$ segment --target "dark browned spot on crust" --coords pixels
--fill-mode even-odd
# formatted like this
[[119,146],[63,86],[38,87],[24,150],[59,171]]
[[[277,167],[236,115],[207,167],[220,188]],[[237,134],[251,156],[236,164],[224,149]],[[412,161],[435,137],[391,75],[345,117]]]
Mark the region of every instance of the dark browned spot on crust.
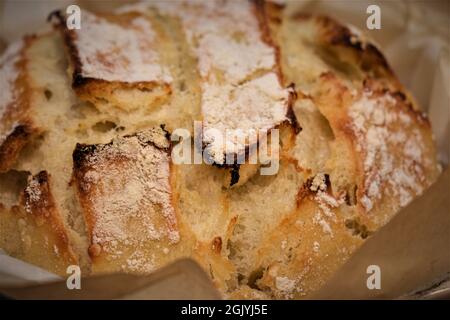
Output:
[[98,257],[101,254],[102,248],[99,244],[95,243],[93,244],[91,244],[88,249],[89,256],[92,258]]
[[[74,170],[79,170],[86,166],[89,158],[97,152],[105,148],[107,148],[113,145],[113,141],[105,144],[94,144],[90,145],[77,143],[74,150],[72,155]],[[160,150],[162,150],[169,154],[171,150],[171,146],[164,148],[155,144],[155,142],[149,139],[147,139],[138,133],[133,133],[135,134],[126,135],[121,138],[126,138],[137,137],[139,142],[142,146],[146,146],[151,145]],[[165,138],[170,142],[170,133],[165,129],[165,125],[163,124],[159,126],[163,130]]]
[[353,41],[352,38],[353,34],[351,33],[350,29],[344,26],[333,19],[329,17],[325,16],[317,16],[316,20],[323,28],[326,32],[325,34],[328,42],[333,45],[342,45],[354,48],[358,50],[363,51],[363,47],[361,41]]
[[371,92],[376,96],[389,95],[396,100],[397,106],[404,108],[406,112],[410,114],[418,120],[419,124],[429,127],[431,126],[428,116],[423,112],[417,108],[416,108],[414,103],[406,93],[400,90],[393,91],[383,85],[383,83],[380,83],[373,79],[368,78],[363,80],[363,85],[365,90]]
[[52,91],[48,89],[45,89],[44,92],[44,94],[47,100],[51,100],[51,99],[53,95]]
[[35,177],[35,178],[38,182],[41,185],[45,183],[48,190],[48,185],[49,177],[48,173],[45,171],[40,171]]
[[212,242],[212,249],[215,253],[220,254],[222,249],[222,240],[220,236],[218,236],[214,238]]
[[[363,41],[346,26],[340,23],[334,19],[327,16],[317,15],[313,15],[309,13],[301,12],[292,14],[291,19],[300,21],[313,20],[320,26],[322,36],[317,39],[318,43],[323,42],[325,45],[338,46],[349,48],[355,51],[361,59],[361,68],[369,68],[369,69],[381,67],[386,74],[393,76],[394,74],[392,69],[383,55],[373,43]],[[369,60],[369,64],[363,62]]]
[[[315,191],[311,190],[312,183],[314,179],[315,175],[306,180],[300,188],[298,192],[296,197],[297,203],[297,209],[302,201],[302,200],[308,196],[316,193],[318,191]],[[324,174],[326,187],[326,191],[327,193],[331,193],[331,183],[330,179],[329,174]]]
[[361,223],[360,222],[358,218],[354,218],[356,219],[346,219],[344,223],[345,227],[350,230],[352,231],[352,235],[355,236],[359,236],[363,239],[365,239],[370,236],[374,232],[369,230],[368,230],[367,226]]
[[166,128],[166,124],[162,124],[161,123],[160,128],[164,131],[166,139],[169,141],[171,141],[171,134]]
[[298,97],[298,95],[295,89],[295,85],[296,84],[292,83],[287,87],[290,89],[290,92],[288,100],[288,106],[286,116],[288,119],[290,124],[294,130],[294,132],[296,135],[301,132],[302,129],[296,117],[295,113],[293,109],[294,104]]
[[318,16],[317,21],[326,29],[325,37],[327,42],[332,45],[337,46],[341,46],[351,48],[363,55],[367,55],[373,57],[377,63],[372,64],[375,66],[382,66],[389,74],[393,74],[392,70],[389,65],[387,61],[383,55],[378,49],[378,48],[371,43],[367,42],[365,43],[360,40],[357,35],[353,34],[349,28],[339,23],[333,19],[329,17],[323,16]]
[[357,192],[358,186],[355,184],[348,187],[345,194],[345,201],[348,206],[353,206],[357,204]]
[[308,195],[312,193],[313,192],[309,189],[307,181],[306,183],[301,186],[297,194],[296,199],[296,204],[297,208],[299,208],[301,203]]
[[[83,67],[81,62],[80,55],[75,43],[76,42],[77,34],[72,30],[67,29],[66,24],[66,19],[64,15],[60,10],[53,11],[48,17],[47,21],[52,23],[55,29],[58,29],[61,33],[63,37],[73,70],[72,79],[72,87],[76,92],[79,95],[90,101],[95,100],[95,92],[112,91],[119,89],[137,89],[143,91],[152,91],[158,84],[154,81],[146,81],[129,83],[125,81],[109,81],[83,76]],[[165,83],[163,85],[168,95],[172,94],[171,86]]]
[[405,93],[401,91],[396,91],[390,94],[396,99],[396,101],[401,104],[405,106],[409,112],[413,114],[414,116],[419,122],[420,123],[429,127],[431,126],[431,124],[427,115],[427,114],[416,108],[415,108],[413,103]]
[[66,44],[68,51],[73,67],[73,73],[72,84],[74,88],[87,83],[89,79],[84,78],[82,75],[82,66],[78,50],[75,45],[76,33],[66,28],[66,20],[64,16],[60,10],[55,10],[48,15],[47,21],[52,23],[54,27],[60,30],[63,36],[65,44]]
[[87,160],[89,156],[95,153],[98,147],[98,145],[90,145],[77,143],[73,153],[72,156],[74,168],[75,172],[81,169],[87,164]]

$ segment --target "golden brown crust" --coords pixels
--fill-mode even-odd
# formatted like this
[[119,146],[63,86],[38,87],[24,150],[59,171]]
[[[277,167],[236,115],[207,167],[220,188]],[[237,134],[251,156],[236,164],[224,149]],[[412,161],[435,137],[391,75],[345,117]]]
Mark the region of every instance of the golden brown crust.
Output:
[[[298,134],[301,130],[299,124],[293,111],[293,106],[297,98],[297,94],[295,90],[295,84],[291,82],[287,82],[282,70],[281,65],[281,56],[280,47],[274,40],[271,33],[270,28],[269,21],[271,18],[268,11],[265,7],[265,2],[260,0],[252,0],[254,7],[255,14],[258,20],[262,36],[263,41],[273,48],[274,48],[275,52],[275,70],[280,82],[285,86],[291,88],[290,94],[287,106],[287,115],[288,120],[287,124],[290,124],[295,134]],[[273,22],[273,19],[270,21]]]
[[[186,256],[196,259],[210,275],[216,285],[230,298],[303,298],[321,286],[373,232],[389,221],[398,209],[420,194],[438,175],[429,121],[398,81],[376,46],[359,37],[353,30],[329,18],[300,13],[287,17],[282,6],[254,0],[252,6],[259,23],[252,23],[265,45],[275,49],[275,64],[269,63],[244,76],[243,83],[268,72],[285,87],[292,82],[288,102],[287,117],[276,123],[281,135],[280,169],[275,176],[255,175],[259,165],[242,166],[230,165],[223,189],[224,171],[207,165],[179,166],[171,163],[169,138],[162,128],[148,133],[139,132],[114,139],[106,144],[95,143],[99,139],[106,140],[106,135],[85,135],[89,144],[78,143],[73,153],[72,185],[76,192],[57,196],[74,202],[69,209],[81,214],[86,224],[77,227],[88,234],[81,248],[92,273],[115,272],[149,273],[169,262]],[[77,263],[65,227],[50,189],[49,174],[42,172],[31,178],[21,196],[21,203],[10,210],[0,203],[0,246],[13,255],[62,274],[67,264]],[[84,74],[75,31],[66,30],[64,16],[54,12],[53,18],[64,36],[72,70],[72,86],[80,98],[95,104],[100,114],[121,117],[117,109],[104,107],[113,105],[128,110],[124,103],[135,102],[134,91],[155,93],[150,102],[163,105],[172,88],[168,82],[110,81],[100,77],[89,77]],[[33,122],[23,121],[0,148],[0,157],[17,152],[34,132]],[[108,22],[127,28],[132,19],[144,16],[135,13],[115,16],[100,16]],[[216,35],[215,41],[226,48],[223,36],[230,36],[239,44],[242,34]],[[161,121],[158,112],[153,119],[143,119],[145,124]],[[127,132],[140,131],[143,125],[127,127]],[[149,105],[137,98],[136,110]],[[190,25],[177,22],[176,33]],[[221,106],[216,114],[219,124],[224,110]],[[219,83],[228,66],[218,72]],[[263,94],[274,86],[264,86],[259,92]],[[193,23],[201,12],[192,11]],[[189,49],[187,44],[180,49],[183,54]],[[243,13],[236,6],[232,14]],[[169,61],[173,63],[180,55],[174,55]],[[153,20],[153,10],[145,19]],[[247,40],[258,40],[251,33]],[[100,53],[98,61],[107,63]],[[237,22],[230,18],[228,25]],[[198,10],[207,10],[199,4]],[[123,93],[133,91],[131,96]]]
[[[430,131],[429,121],[424,114],[413,107],[404,94],[399,91],[393,92],[386,88],[380,89],[380,84],[375,81],[365,84],[363,91],[354,95],[331,72],[321,76],[320,87],[315,100],[319,109],[329,121],[336,139],[334,143],[339,143],[341,156],[348,155],[347,177],[349,184],[356,183],[358,192],[357,197],[361,201],[357,204],[364,210],[363,200],[371,193],[375,194],[381,206],[380,214],[384,215],[388,212],[382,203],[393,201],[398,204],[393,207],[404,206],[404,199],[412,198],[411,193],[415,196],[431,183],[436,175],[436,167],[431,165],[434,161],[434,147]],[[387,198],[398,196],[398,200],[384,199],[378,195],[378,191],[393,188],[392,193]],[[406,182],[402,175],[407,175],[416,182]],[[396,160],[390,160],[389,154],[395,154]],[[337,159],[335,163],[331,162],[330,167],[336,167]],[[361,121],[365,122],[364,128],[360,128]],[[374,204],[370,201],[370,209]],[[372,157],[375,157],[376,164]]]
[[59,9],[50,13],[47,19],[48,21],[53,23],[53,25],[61,31],[67,50],[68,55],[71,63],[72,73],[72,86],[76,87],[84,83],[87,79],[83,78],[82,73],[82,67],[78,51],[74,43],[75,37],[76,37],[74,32],[67,29],[66,19]]
[[[23,147],[35,138],[40,132],[30,114],[32,90],[30,86],[30,82],[27,67],[27,61],[26,52],[36,38],[34,35],[23,38],[20,50],[6,60],[0,67],[0,72],[5,73],[10,73],[3,76],[7,77],[11,77],[11,88],[2,88],[2,90],[9,90],[8,96],[11,96],[11,101],[0,110],[0,173],[8,171],[15,162]],[[13,65],[7,66],[10,62],[7,60],[14,61]]]
[[[104,80],[100,75],[94,76],[86,76],[85,73],[86,66],[82,62],[80,50],[87,50],[78,43],[79,34],[74,30],[67,29],[66,18],[60,11],[54,11],[49,15],[48,20],[53,23],[54,27],[59,29],[64,39],[67,53],[69,57],[72,80],[72,87],[82,100],[88,101],[96,105],[107,103],[127,109],[126,102],[120,94],[125,91],[137,90],[143,93],[153,93],[144,101],[147,105],[151,104],[155,106],[161,104],[167,100],[171,93],[171,88],[170,84],[161,79],[161,81],[130,81],[124,77],[120,80]],[[121,15],[97,14],[93,16],[99,19],[103,19],[115,26],[123,28],[123,30],[133,30],[132,21],[138,18],[147,19],[137,13]],[[102,52],[100,47],[96,52],[95,57],[91,57],[89,60],[114,72],[115,66],[107,58],[108,52]],[[136,59],[136,57],[127,57],[127,48],[116,48],[117,51],[123,51],[123,64],[128,65],[132,63],[131,59]],[[147,48],[147,50],[154,50],[154,48]],[[141,68],[147,68],[144,64]]]
[[170,147],[164,130],[159,127],[148,131],[116,139],[109,144],[97,145],[77,145],[73,154],[74,166],[73,178],[90,240],[89,251],[92,260],[93,272],[108,272],[120,270],[141,273],[147,273],[161,265],[171,257],[170,253],[179,241],[180,236],[177,217],[170,162]]
[[21,194],[20,199],[20,203],[9,209],[5,207],[0,208],[0,230],[2,234],[11,236],[11,239],[0,237],[0,246],[10,254],[16,257],[61,275],[65,275],[68,265],[78,265],[78,258],[74,251],[69,239],[67,228],[65,226],[54,198],[51,191],[50,182],[50,177],[46,171],[42,171],[34,176],[29,175],[27,185]]
[[63,246],[69,248],[69,241],[65,229],[64,224],[58,212],[57,205],[50,189],[50,176],[46,171],[42,171],[34,176],[29,178],[27,186],[23,192],[21,198],[21,204],[25,209],[25,211],[33,216],[38,226],[44,223],[49,223],[58,236],[59,240],[58,242]]
[[[286,63],[286,56],[281,57],[283,69],[287,72],[286,81],[295,81],[297,86],[309,90],[305,92],[298,90],[299,100],[308,100],[309,112],[316,108],[332,131],[332,139],[328,142],[329,155],[321,171],[299,165],[302,159],[286,154],[287,161],[293,163],[306,180],[297,195],[297,208],[278,224],[269,230],[255,256],[261,257],[252,262],[251,269],[262,270],[253,289],[278,299],[300,298],[319,288],[350,256],[368,236],[389,221],[397,211],[431,184],[438,175],[434,147],[428,120],[398,81],[384,58],[376,46],[361,39],[348,28],[330,18],[300,13],[290,17],[283,16],[283,8],[266,3],[265,8],[274,38],[282,49],[292,49],[294,41],[303,44],[297,54],[301,58],[310,58],[308,51],[315,50],[332,52],[332,61],[325,56],[313,57],[324,66],[315,69],[301,61],[297,64]],[[336,65],[343,62],[357,68],[358,76],[353,78],[351,73],[342,72]],[[290,32],[293,28],[304,29],[309,31],[294,33],[298,38],[282,32]],[[295,73],[310,76],[312,80],[295,77]],[[237,289],[233,297],[247,297]],[[317,187],[316,179],[323,181],[322,189]],[[290,28],[282,27],[288,20]],[[298,144],[304,142],[299,134]],[[295,54],[293,50],[283,54]]]
[[367,57],[367,67],[373,68],[380,67],[384,69],[385,73],[393,76],[393,72],[384,56],[373,43],[363,40],[348,27],[341,24],[330,17],[318,15],[314,16],[304,14],[303,12],[298,15],[295,15],[294,18],[302,20],[307,19],[313,19],[320,31],[320,41],[322,41],[328,45],[333,46],[340,46],[350,48],[355,51],[360,55],[362,61]]
[[[267,5],[271,6],[266,2],[258,0],[250,0],[253,6],[254,13],[257,18],[261,32],[261,36],[263,41],[275,50],[275,65],[274,70],[278,77],[280,82],[286,87],[290,88],[286,116],[288,120],[274,127],[274,129],[278,129],[284,131],[290,131],[291,134],[283,135],[281,140],[283,140],[285,136],[292,137],[299,133],[302,130],[300,126],[293,110],[293,106],[297,98],[297,94],[294,83],[287,83],[282,71],[280,59],[281,57],[280,47],[274,40],[270,31],[269,20],[273,23],[274,18],[269,15],[269,11],[265,9]],[[230,166],[224,165],[229,168],[230,174],[226,176],[224,186],[229,187],[238,186],[243,184],[257,172],[259,165],[253,165],[247,164],[241,165],[235,164]],[[288,147],[293,145],[288,141],[281,141],[281,145],[283,146],[283,151],[287,152]],[[245,155],[248,159],[250,146],[245,148]]]
[[376,44],[362,35],[359,30],[353,29],[349,26],[344,25],[332,18],[327,16],[298,13],[293,16],[293,19],[298,20],[302,23],[313,23],[318,33],[315,40],[318,45],[334,52],[342,62],[349,63],[358,67],[365,76],[365,79],[369,81],[373,78],[378,79],[383,86],[387,87],[391,90],[405,90],[398,80],[394,72]]
[[10,134],[8,134],[0,146],[0,173],[8,171],[12,167],[21,151],[24,146],[35,137],[38,132],[33,126],[26,124],[22,124],[15,126]]
[[329,217],[322,213],[318,214],[322,210],[315,199],[317,193],[310,191],[299,200],[298,208],[267,235],[266,239],[259,249],[259,260],[255,262],[255,266],[262,266],[264,271],[261,277],[256,283],[259,290],[269,294],[271,298],[282,299],[299,299],[322,286],[323,284],[363,241],[360,237],[353,237],[345,226],[345,220],[340,209],[333,209]]

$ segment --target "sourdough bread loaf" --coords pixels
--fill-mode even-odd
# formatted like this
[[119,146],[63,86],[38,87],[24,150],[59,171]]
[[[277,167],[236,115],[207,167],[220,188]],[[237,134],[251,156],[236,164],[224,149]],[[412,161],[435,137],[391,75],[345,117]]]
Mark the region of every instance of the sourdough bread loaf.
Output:
[[[184,1],[176,2],[144,2],[119,8],[111,14],[82,11],[81,30],[67,30],[64,13],[57,11],[50,15],[51,31],[30,36],[9,45],[0,58],[1,89],[0,116],[0,247],[9,254],[64,276],[67,266],[78,264],[85,275],[118,272],[146,274],[180,258],[189,257],[201,264],[225,298],[300,299],[318,289],[367,239],[435,180],[439,173],[429,120],[398,80],[377,46],[331,18],[298,11],[292,3],[284,6],[262,1]],[[264,164],[225,163],[226,151],[208,132],[209,128],[235,133],[225,140],[233,156],[252,157],[251,148],[262,141],[239,140],[240,135],[280,129],[279,147],[279,169],[275,175],[262,175],[259,170]],[[213,164],[178,164],[173,161],[170,134],[181,127],[201,142],[201,149],[191,146],[192,155],[204,151]],[[201,122],[201,136],[195,136],[195,120]]]

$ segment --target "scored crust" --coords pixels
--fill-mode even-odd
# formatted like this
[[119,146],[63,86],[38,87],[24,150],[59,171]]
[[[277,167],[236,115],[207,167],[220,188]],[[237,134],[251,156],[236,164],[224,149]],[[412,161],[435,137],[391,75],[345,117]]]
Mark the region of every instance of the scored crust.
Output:
[[167,100],[171,93],[171,87],[172,77],[166,67],[161,65],[159,53],[156,48],[159,39],[149,19],[138,14],[118,15],[106,15],[94,14],[84,10],[81,16],[81,29],[68,29],[66,18],[60,11],[55,11],[49,16],[49,20],[60,30],[63,36],[69,57],[72,86],[81,99],[92,103],[102,110],[107,112],[112,106],[126,111],[135,109],[139,107],[154,108]]
[[42,171],[33,176],[29,174],[25,189],[21,192],[20,199],[20,203],[9,208],[0,203],[0,246],[10,252],[14,256],[41,267],[60,275],[66,275],[66,268],[70,265],[78,265],[78,258],[74,251],[69,239],[68,231],[63,222],[57,205],[50,189],[50,176],[46,171]]
[[[127,126],[127,135],[105,143],[122,131],[72,133],[64,130],[49,131],[48,136],[71,138],[68,154],[72,154],[74,142],[79,142],[73,154],[72,192],[58,199],[57,187],[53,189],[58,204],[50,207],[45,199],[35,204],[35,215],[26,215],[25,192],[21,204],[10,210],[4,207],[0,210],[1,246],[10,254],[52,270],[51,264],[66,266],[68,259],[48,253],[48,263],[36,258],[50,238],[50,247],[65,230],[61,223],[41,223],[34,236],[36,248],[22,253],[19,226],[21,218],[41,221],[47,210],[54,221],[59,221],[57,208],[64,207],[75,214],[64,218],[69,222],[80,213],[86,225],[76,220],[81,236],[86,227],[87,238],[76,250],[86,254],[88,273],[121,271],[146,274],[175,259],[187,256],[198,261],[227,298],[303,298],[322,286],[370,235],[386,223],[397,211],[431,184],[439,173],[429,122],[396,78],[378,49],[349,28],[329,18],[284,10],[280,7],[260,1],[239,5],[232,3],[194,2],[157,3],[152,10],[147,3],[140,9],[124,9],[125,14],[98,17],[127,29],[133,19],[145,17],[153,25],[169,29],[179,51],[166,61],[177,65],[181,56],[189,57],[179,72],[173,72],[172,99],[186,100],[180,92],[201,88],[203,97],[207,86],[216,88],[219,96],[234,84],[238,93],[268,80],[271,93],[289,93],[288,109],[281,123],[272,125],[281,129],[280,171],[274,176],[255,175],[258,167],[230,167],[231,175],[222,188],[223,170],[207,165],[171,165],[168,139],[164,130],[157,128],[142,133],[152,123],[174,123],[157,113],[144,117],[143,124]],[[81,108],[77,99],[54,120],[58,125],[67,114],[75,128],[97,112],[105,119],[121,118],[121,103],[136,101],[124,96],[120,103],[112,99],[109,91],[123,86],[138,87],[137,83],[94,79],[73,87],[81,98],[93,102],[98,109],[84,117],[72,116],[72,109]],[[238,69],[228,68],[233,59],[217,61],[212,46],[203,47],[196,34],[221,44],[218,48],[241,47],[242,63],[252,57],[253,45],[270,53],[270,63],[250,60],[251,72],[239,65]],[[30,162],[37,167],[44,166],[57,179],[70,170],[71,163],[61,155],[63,165],[56,170],[30,155],[18,170],[29,170]],[[107,101],[91,100],[101,88],[107,93]],[[217,122],[230,122],[220,115],[225,105],[219,103]],[[198,21],[207,21],[212,30],[202,30]],[[185,67],[198,74],[184,79]],[[175,114],[170,102],[160,107]],[[147,106],[140,101],[132,106],[140,110]],[[189,121],[198,118],[190,113],[182,115]],[[303,131],[294,130],[296,117]],[[192,99],[191,104],[201,106],[201,100]],[[259,101],[252,92],[250,102]],[[167,46],[170,55],[176,46]],[[232,43],[222,44],[223,37]],[[62,89],[50,86],[55,93]],[[59,186],[68,187],[65,179]],[[58,251],[70,250],[61,245]],[[73,48],[68,48],[69,58]]]
[[[254,296],[260,293],[268,293],[273,297],[279,299],[301,298],[320,288],[367,238],[390,220],[400,208],[406,205],[432,183],[439,173],[434,155],[434,147],[429,128],[429,124],[422,114],[414,110],[401,94],[388,91],[377,91],[376,86],[367,84],[364,91],[359,92],[354,96],[334,75],[326,74],[322,77],[319,92],[314,95],[314,103],[327,120],[334,134],[334,138],[330,143],[330,156],[318,173],[307,167],[300,169],[308,178],[299,189],[296,208],[268,230],[260,244],[251,253],[249,270],[260,270],[258,278],[253,284]],[[240,290],[232,296],[238,299],[249,292]]]
[[110,144],[94,145],[77,145],[73,154],[74,166],[73,179],[86,224],[90,241],[89,251],[92,261],[93,272],[112,271],[149,272],[159,266],[165,261],[171,248],[179,242],[180,238],[173,192],[169,141],[163,128],[153,128],[142,132],[115,139]]
[[[281,218],[270,228],[266,229],[261,241],[250,251],[243,251],[249,258],[244,265],[251,270],[247,282],[232,293],[231,298],[267,298],[288,299],[305,297],[322,286],[368,237],[386,223],[404,206],[431,184],[439,174],[429,122],[395,77],[377,48],[366,41],[364,46],[350,29],[329,18],[314,16],[302,13],[286,14],[281,7],[268,4],[265,8],[270,19],[272,33],[282,49],[280,59],[287,81],[295,82],[299,98],[293,108],[304,131],[297,135],[294,150],[286,156],[305,180],[298,192],[296,208]],[[319,155],[324,155],[325,161],[319,160]],[[318,53],[326,49],[328,54]],[[316,148],[304,148],[309,144]],[[351,65],[355,69],[345,69]]]
[[2,75],[0,82],[0,90],[2,93],[2,98],[0,102],[0,173],[5,172],[11,168],[23,147],[36,136],[40,132],[30,114],[31,96],[31,90],[28,76],[26,51],[35,37],[27,37],[10,45],[0,58],[0,72]]
[[[380,88],[375,81],[365,82],[363,91],[353,94],[332,75],[328,73],[323,75],[320,89],[316,99],[318,107],[328,120],[335,133],[337,138],[350,140],[352,144],[353,154],[351,158],[355,158],[355,182],[358,186],[357,197],[365,212],[370,212],[383,195],[393,198],[395,203],[403,207],[423,191],[435,175],[436,168],[432,165],[436,160],[427,155],[434,155],[434,148],[428,119],[420,112],[415,109],[401,91],[392,92],[385,88]],[[386,212],[395,212],[399,207],[395,206],[389,210],[382,210]],[[330,101],[338,102],[339,108],[330,105]]]
[[238,157],[248,157],[252,137],[284,124],[290,124],[296,131],[296,122],[291,109],[295,96],[292,88],[282,82],[282,77],[278,62],[277,49],[271,41],[259,12],[260,8],[252,2],[242,2],[226,1],[222,2],[181,1],[169,3],[165,2],[143,3],[124,7],[119,12],[144,12],[150,8],[155,9],[161,14],[176,17],[180,20],[193,54],[198,60],[198,69],[202,93],[201,108],[203,128],[201,137],[202,147],[213,164],[232,167],[235,173],[240,167],[235,165]]

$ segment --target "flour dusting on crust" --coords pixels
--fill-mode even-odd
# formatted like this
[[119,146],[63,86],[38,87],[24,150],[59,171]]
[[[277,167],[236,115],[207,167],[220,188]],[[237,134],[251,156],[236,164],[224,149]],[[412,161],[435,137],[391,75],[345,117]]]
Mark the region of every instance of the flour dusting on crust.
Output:
[[[115,139],[111,143],[103,145],[78,145],[74,153],[75,169],[75,176],[77,183],[78,191],[91,236],[93,256],[98,255],[102,252],[113,258],[123,254],[120,248],[126,247],[132,248],[133,256],[129,258],[128,268],[132,271],[138,267],[137,262],[148,256],[141,251],[152,241],[166,241],[173,244],[179,241],[175,211],[172,202],[172,189],[170,181],[170,164],[169,145],[164,131],[158,127],[133,135]],[[152,265],[151,261],[139,263],[143,268]]]
[[[287,116],[292,90],[281,86],[277,69],[276,52],[274,47],[263,40],[263,34],[256,13],[255,5],[246,1],[189,1],[161,2],[146,2],[122,8],[121,12],[143,11],[154,8],[162,14],[177,17],[181,22],[189,44],[198,60],[198,67],[201,78],[202,99],[201,106],[203,121],[203,144],[213,161],[218,164],[224,164],[226,154],[240,155],[245,153],[245,149],[248,145],[248,138],[259,132],[268,130],[288,120]],[[219,132],[222,139],[218,139],[211,131]]]
[[46,202],[46,200],[43,196],[41,188],[41,184],[39,182],[39,178],[36,176],[31,176],[31,174],[28,178],[28,184],[24,192],[26,196],[24,208],[27,213],[32,213],[32,208],[36,206],[36,204],[42,203]]
[[130,83],[141,82],[159,82],[170,83],[172,79],[168,71],[160,65],[158,53],[154,50],[154,44],[156,40],[155,33],[151,24],[147,18],[137,17],[125,26],[109,21],[105,18],[83,11],[81,24],[82,28],[74,31],[73,43],[76,48],[81,67],[81,75],[85,78],[89,78]]
[[275,49],[263,41],[261,31],[251,3],[247,1],[243,2],[227,1],[220,2],[216,1],[183,1],[181,2],[156,2],[151,5],[157,8],[161,13],[176,16],[181,19],[188,41],[192,45],[199,60],[199,70],[202,77],[211,80],[217,80],[213,71],[217,69],[223,72],[227,82],[237,84],[251,75],[257,70],[272,70],[275,65]]
[[[255,137],[261,132],[268,131],[276,125],[286,120],[286,110],[289,94],[283,89],[279,87],[278,79],[273,72],[239,86],[227,85],[203,84],[204,91],[202,99],[202,109],[204,118],[203,125],[203,141],[206,145],[206,149],[216,163],[223,164],[225,159],[224,153],[241,154],[248,144],[246,137]],[[215,129],[222,134],[225,133],[224,140],[221,144],[216,140]]]

